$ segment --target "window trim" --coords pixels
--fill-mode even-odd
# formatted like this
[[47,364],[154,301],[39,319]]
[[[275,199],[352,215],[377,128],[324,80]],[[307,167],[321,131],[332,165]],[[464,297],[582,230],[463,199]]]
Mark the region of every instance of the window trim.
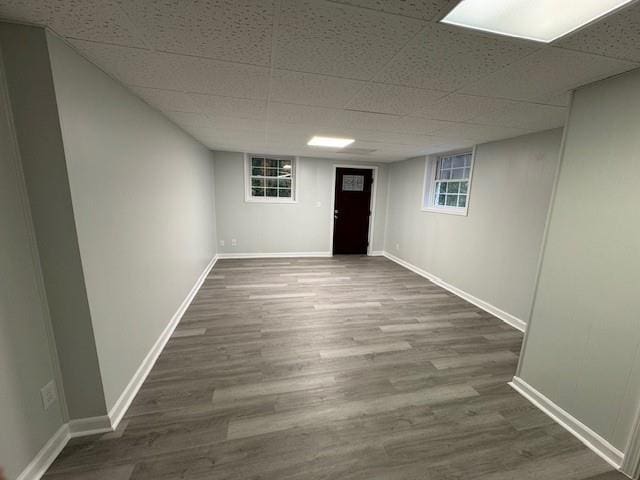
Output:
[[[299,156],[276,155],[252,153],[244,153],[244,170],[245,202],[252,203],[275,204],[294,204],[298,202],[298,184],[297,177]],[[250,167],[249,165],[253,157],[267,158],[282,160],[291,160],[292,164],[292,174],[291,178],[292,184],[292,198],[274,197],[254,197],[251,193]]]
[[[427,155],[425,159],[425,167],[421,203],[421,211],[444,214],[464,216],[468,216],[468,210],[472,192],[472,188],[476,151],[476,146],[470,149],[463,149],[445,152],[433,155]],[[467,201],[465,207],[438,206],[434,202],[434,196],[436,181],[436,175],[437,163],[441,158],[455,155],[471,153],[471,163],[468,182],[467,197]]]

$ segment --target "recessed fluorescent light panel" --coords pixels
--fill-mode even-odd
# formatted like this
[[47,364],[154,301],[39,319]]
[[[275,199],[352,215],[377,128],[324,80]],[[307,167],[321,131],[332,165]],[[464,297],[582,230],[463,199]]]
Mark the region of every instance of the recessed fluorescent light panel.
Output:
[[354,139],[342,138],[329,137],[317,136],[312,137],[306,145],[313,146],[328,147],[339,148],[343,148],[351,144],[355,141]]
[[504,35],[548,43],[553,41],[633,1],[634,0],[463,0],[441,21],[444,23]]

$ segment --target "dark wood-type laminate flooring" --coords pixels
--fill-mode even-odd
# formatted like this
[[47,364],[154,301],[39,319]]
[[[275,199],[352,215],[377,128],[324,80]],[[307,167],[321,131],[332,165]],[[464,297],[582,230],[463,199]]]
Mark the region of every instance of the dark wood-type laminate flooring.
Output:
[[46,480],[293,479],[528,480],[609,480],[625,478],[508,386],[516,368],[522,334],[494,317],[381,256],[325,258],[222,260],[217,263],[171,338],[117,430],[104,436],[72,440],[48,471]]

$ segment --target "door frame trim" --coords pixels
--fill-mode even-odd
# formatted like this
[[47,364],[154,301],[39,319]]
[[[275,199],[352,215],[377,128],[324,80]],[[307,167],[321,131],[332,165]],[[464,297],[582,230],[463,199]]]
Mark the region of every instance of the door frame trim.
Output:
[[370,200],[370,209],[371,213],[369,221],[367,255],[371,257],[373,249],[373,236],[375,221],[375,211],[378,183],[378,166],[354,164],[333,164],[332,186],[331,193],[330,226],[329,247],[328,251],[333,255],[334,225],[335,196],[336,192],[336,186],[337,168],[344,168],[359,169],[368,170],[372,170],[373,187]]

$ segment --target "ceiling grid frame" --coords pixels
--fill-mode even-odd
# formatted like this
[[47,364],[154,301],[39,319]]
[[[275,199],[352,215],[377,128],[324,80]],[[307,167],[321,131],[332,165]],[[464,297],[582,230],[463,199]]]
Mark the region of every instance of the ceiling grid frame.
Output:
[[[381,55],[359,58],[357,62],[372,62],[357,75],[367,72],[367,79],[355,80],[351,76],[358,71],[333,68],[323,72],[307,59],[298,65],[309,65],[315,68],[285,68],[278,64],[283,5],[296,6],[287,0],[200,0],[199,5],[185,12],[172,4],[163,11],[159,0],[102,1],[58,0],[55,9],[37,0],[0,0],[0,19],[45,26],[112,77],[123,84],[211,149],[243,150],[260,145],[265,152],[345,158],[330,150],[306,147],[306,138],[326,128],[314,120],[313,110],[321,107],[325,122],[333,122],[333,132],[357,139],[354,148],[375,149],[374,153],[360,157],[380,161],[393,161],[454,147],[490,141],[563,125],[557,119],[565,106],[565,90],[640,67],[640,5],[640,1],[549,45],[526,43],[526,54],[494,61],[498,69],[467,70],[461,85],[441,90],[387,78],[380,82],[381,73],[389,69],[423,38],[446,39],[452,46],[460,39],[473,45],[477,38],[480,55],[493,54],[489,49],[512,45],[512,39],[458,28],[453,34],[438,22],[457,2],[453,0],[415,0],[409,4],[401,0],[304,0],[304,6],[316,8],[316,14],[297,11],[323,35],[335,28],[341,43],[349,40],[350,21],[361,21],[359,43],[380,32],[363,30],[365,25],[380,25],[397,40],[402,39],[401,46],[390,43]],[[229,52],[250,48],[254,38],[242,39],[246,44],[226,46],[188,43],[194,38],[180,37],[180,32],[194,20],[200,29],[210,27],[193,13],[222,7],[225,17],[237,19],[241,12],[265,16],[265,5],[271,5],[270,42],[268,65],[250,53],[243,58],[222,58]],[[505,74],[517,82],[527,82],[526,69],[555,64],[562,70],[548,78],[543,70],[538,77],[550,79],[540,91],[524,84],[515,89],[494,86],[492,80]],[[290,105],[303,121],[294,125],[274,121],[268,112],[277,105]],[[147,34],[145,24],[170,29],[169,49],[161,48]],[[562,57],[589,65],[577,73],[563,71]],[[225,26],[206,32],[207,42],[220,42],[230,27]],[[160,17],[139,22],[131,10],[159,12]],[[388,28],[393,25],[420,25],[411,35]],[[288,36],[294,40],[302,23],[290,27]],[[618,27],[622,29],[604,46],[602,36],[609,37]],[[340,55],[340,43],[330,43],[333,54]],[[446,111],[450,106],[464,112],[466,104],[469,115]],[[161,80],[154,79],[154,70],[169,74]],[[180,13],[182,25],[175,26],[176,17],[162,15]],[[442,59],[448,50],[445,42],[442,51],[434,50]],[[511,119],[517,123],[517,128],[503,126]],[[298,52],[311,52],[309,43]],[[385,92],[392,92],[392,99],[382,98]],[[441,119],[429,111],[446,114]],[[453,55],[451,62],[465,61]],[[146,59],[138,64],[130,58]],[[343,16],[334,22],[333,14]]]

